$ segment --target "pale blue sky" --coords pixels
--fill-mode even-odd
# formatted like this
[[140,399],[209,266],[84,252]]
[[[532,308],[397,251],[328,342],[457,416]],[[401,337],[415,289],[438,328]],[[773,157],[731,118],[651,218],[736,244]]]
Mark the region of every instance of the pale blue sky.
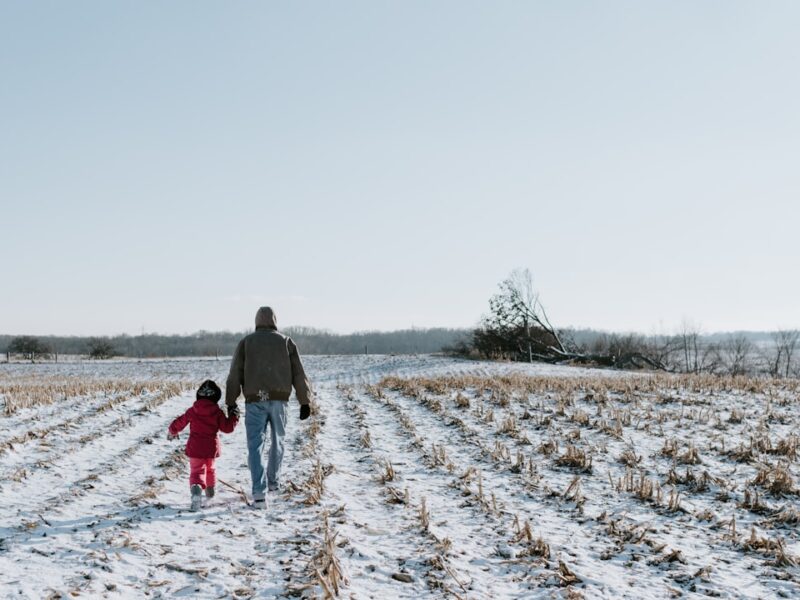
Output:
[[38,2],[6,0],[0,4],[0,204],[3,257],[0,263],[0,333],[102,334],[248,328],[259,304],[273,304],[282,324],[305,324],[341,331],[426,326],[472,326],[501,279],[516,266],[530,266],[554,323],[640,331],[675,328],[688,317],[710,330],[800,327],[797,231],[800,220],[800,2],[420,2]]

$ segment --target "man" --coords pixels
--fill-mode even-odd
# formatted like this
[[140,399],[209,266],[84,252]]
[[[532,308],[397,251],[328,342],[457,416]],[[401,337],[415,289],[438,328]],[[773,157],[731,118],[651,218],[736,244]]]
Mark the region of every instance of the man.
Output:
[[[269,307],[261,307],[257,312],[255,320],[256,329],[239,342],[233,357],[226,387],[226,403],[229,415],[238,413],[237,401],[241,391],[244,395],[246,407],[245,421],[248,447],[248,463],[252,480],[252,493],[255,508],[262,508],[266,506],[265,490],[278,491],[280,484],[281,463],[283,459],[287,404],[294,386],[300,406],[300,420],[306,420],[310,414],[311,388],[307,378],[295,343],[277,330],[275,312]],[[263,465],[263,453],[269,425],[271,439],[266,474]]]

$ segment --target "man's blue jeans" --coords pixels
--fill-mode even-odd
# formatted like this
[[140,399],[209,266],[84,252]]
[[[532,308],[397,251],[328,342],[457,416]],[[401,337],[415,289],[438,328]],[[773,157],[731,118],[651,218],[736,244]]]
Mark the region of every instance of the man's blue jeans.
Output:
[[[248,465],[250,470],[252,482],[252,494],[254,500],[264,499],[267,485],[271,491],[278,489],[282,462],[284,451],[284,441],[288,402],[280,399],[246,403],[245,421],[248,449]],[[267,435],[268,425],[270,430],[270,445],[268,463],[266,474],[263,465],[263,453]]]

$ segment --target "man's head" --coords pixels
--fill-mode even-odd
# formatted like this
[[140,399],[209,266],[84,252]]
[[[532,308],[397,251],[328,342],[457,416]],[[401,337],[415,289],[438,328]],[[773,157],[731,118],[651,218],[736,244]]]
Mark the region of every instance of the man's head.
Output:
[[277,320],[274,312],[271,307],[266,306],[258,309],[255,319],[255,323],[256,329],[265,328],[277,330]]

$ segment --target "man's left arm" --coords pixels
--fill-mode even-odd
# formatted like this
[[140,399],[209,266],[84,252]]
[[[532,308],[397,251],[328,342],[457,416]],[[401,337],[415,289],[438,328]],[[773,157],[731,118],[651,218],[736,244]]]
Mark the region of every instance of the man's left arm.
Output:
[[292,374],[292,382],[299,402],[301,406],[301,420],[309,417],[311,400],[313,393],[310,383],[307,377],[298,351],[295,343],[289,338],[287,343],[289,352]]

